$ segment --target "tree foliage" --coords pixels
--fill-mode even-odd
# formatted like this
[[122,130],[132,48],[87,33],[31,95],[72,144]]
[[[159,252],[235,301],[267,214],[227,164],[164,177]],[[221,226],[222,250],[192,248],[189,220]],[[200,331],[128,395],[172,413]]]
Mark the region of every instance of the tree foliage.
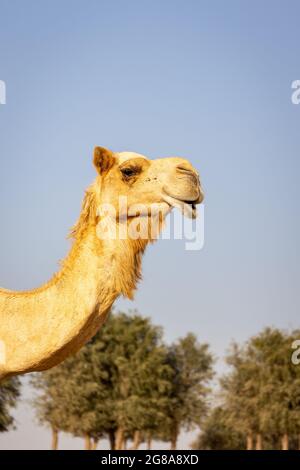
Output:
[[166,419],[164,425],[160,430],[159,437],[171,441],[171,448],[175,449],[180,430],[190,430],[195,425],[199,426],[206,414],[208,409],[208,403],[207,398],[210,392],[208,384],[213,375],[212,364],[213,366],[213,358],[210,352],[207,344],[200,344],[195,336],[190,333],[185,337],[180,339],[168,348],[168,362],[173,372],[166,415]]
[[[299,331],[288,333],[276,329],[266,328],[259,334],[251,338],[242,348],[234,343],[226,359],[231,371],[223,377],[221,381],[222,413],[218,408],[213,411],[203,429],[203,433],[198,442],[206,442],[210,435],[216,416],[221,416],[221,428],[227,433],[229,428],[233,432],[244,435],[244,444],[249,449],[259,449],[294,448],[299,446],[300,424],[300,367],[292,363],[292,345],[295,339],[299,339],[300,335]],[[225,435],[223,442],[230,442]],[[214,447],[215,443],[211,441],[209,445]],[[229,445],[236,445],[232,441]]]
[[20,382],[18,378],[14,378],[4,381],[0,386],[0,432],[5,432],[11,429],[14,425],[14,420],[11,414],[11,408],[15,407],[18,399],[20,395]]
[[245,441],[243,433],[233,426],[231,425],[228,419],[228,411],[220,406],[213,409],[209,414],[203,424],[202,427],[201,433],[192,445],[193,449],[210,450],[228,450],[232,449],[239,450],[245,450]]
[[32,383],[40,392],[34,402],[40,422],[47,424],[55,431],[59,430],[71,433],[76,436],[85,436],[88,449],[91,438],[95,443],[103,436],[107,436],[110,440],[112,448],[123,449],[128,439],[133,441],[133,447],[138,447],[141,442],[163,434],[171,440],[176,426],[176,438],[181,428],[188,428],[200,420],[206,409],[207,382],[212,374],[212,359],[207,345],[200,345],[192,334],[168,348],[163,342],[161,327],[153,326],[149,320],[134,312],[128,315],[124,313],[113,314],[101,330],[77,355],[66,360],[63,364],[45,373],[36,375]]

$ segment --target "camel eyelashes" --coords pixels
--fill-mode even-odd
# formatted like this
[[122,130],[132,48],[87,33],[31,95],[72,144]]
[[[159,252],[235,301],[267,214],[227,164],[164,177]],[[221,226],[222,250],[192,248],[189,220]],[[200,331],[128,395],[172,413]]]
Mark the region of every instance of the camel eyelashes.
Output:
[[121,168],[120,170],[122,174],[125,179],[128,179],[140,173],[141,172],[141,168],[137,167],[123,167],[125,168]]
[[136,174],[136,170],[133,168],[123,168],[125,169],[121,169],[122,174],[126,176],[134,176],[132,175]]

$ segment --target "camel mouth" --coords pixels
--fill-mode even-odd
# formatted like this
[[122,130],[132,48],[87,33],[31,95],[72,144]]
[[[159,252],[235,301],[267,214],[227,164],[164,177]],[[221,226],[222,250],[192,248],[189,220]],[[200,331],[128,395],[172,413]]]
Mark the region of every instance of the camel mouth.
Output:
[[182,214],[188,218],[195,219],[197,216],[197,211],[196,204],[199,204],[201,201],[199,197],[197,199],[193,200],[186,200],[178,198],[173,197],[166,193],[162,195],[164,200],[169,206],[176,208],[178,208],[182,213]]

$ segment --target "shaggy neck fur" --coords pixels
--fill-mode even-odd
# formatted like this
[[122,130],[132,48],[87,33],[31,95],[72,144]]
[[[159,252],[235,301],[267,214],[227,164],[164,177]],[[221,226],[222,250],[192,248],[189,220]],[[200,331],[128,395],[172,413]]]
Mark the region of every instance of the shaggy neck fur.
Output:
[[61,271],[49,282],[36,290],[25,292],[14,292],[0,289],[0,378],[22,373],[47,369],[59,363],[72,353],[76,352],[94,335],[105,320],[113,303],[120,294],[132,298],[141,270],[141,258],[148,240],[100,240],[96,234],[97,216],[97,208],[100,201],[99,184],[89,188],[86,194],[79,220],[71,232],[74,242],[69,254],[63,263]]

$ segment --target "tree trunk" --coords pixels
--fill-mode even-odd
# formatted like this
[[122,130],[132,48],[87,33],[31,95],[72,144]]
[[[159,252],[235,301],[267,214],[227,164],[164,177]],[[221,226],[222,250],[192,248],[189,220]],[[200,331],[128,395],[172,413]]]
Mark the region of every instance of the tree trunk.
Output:
[[110,448],[111,450],[115,450],[116,448],[116,436],[114,431],[109,431],[108,434],[108,436],[110,444]]
[[139,448],[141,441],[141,432],[138,430],[137,429],[134,433],[132,447],[129,449],[133,450],[137,450]]
[[256,450],[262,450],[262,438],[261,434],[257,434],[256,437]]
[[177,446],[178,431],[178,427],[177,423],[174,423],[174,426],[172,430],[171,439],[171,445],[170,450],[176,450]]
[[58,448],[58,430],[52,427],[52,450],[57,450]]
[[97,448],[97,444],[98,446],[99,439],[93,438],[92,441],[92,445],[91,450],[96,450]]
[[289,448],[289,438],[287,433],[285,433],[282,437],[282,442],[281,440],[282,446],[282,450],[288,450]]
[[116,450],[123,450],[124,444],[124,429],[121,427],[119,427],[116,432],[116,444],[115,446]]
[[300,450],[300,434],[298,437],[298,450]]
[[151,450],[152,446],[152,439],[151,435],[148,435],[147,440],[147,449],[150,450]]
[[251,434],[249,434],[247,435],[246,448],[248,450],[253,450],[253,438]]
[[85,450],[90,450],[92,449],[91,440],[90,436],[87,434],[86,433],[84,437],[85,443]]

